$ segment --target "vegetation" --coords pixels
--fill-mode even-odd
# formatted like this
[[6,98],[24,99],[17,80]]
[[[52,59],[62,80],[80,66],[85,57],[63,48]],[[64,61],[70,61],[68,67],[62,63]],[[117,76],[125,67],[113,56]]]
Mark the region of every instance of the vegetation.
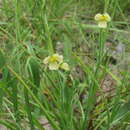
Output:
[[[51,129],[58,130],[130,130],[130,74],[130,26],[129,28],[130,16],[130,0],[48,0],[1,0],[0,5],[0,72],[0,129],[4,130],[5,127],[10,130],[47,130]],[[94,18],[95,15],[99,13],[104,14],[106,11],[111,17],[111,21],[107,24],[107,28],[100,28]],[[48,67],[48,63],[59,61],[58,59],[52,58],[45,63],[45,58],[56,53],[62,56],[63,54],[65,66],[62,66],[63,70],[58,68],[61,67],[62,58],[58,67],[54,70],[55,66]]]

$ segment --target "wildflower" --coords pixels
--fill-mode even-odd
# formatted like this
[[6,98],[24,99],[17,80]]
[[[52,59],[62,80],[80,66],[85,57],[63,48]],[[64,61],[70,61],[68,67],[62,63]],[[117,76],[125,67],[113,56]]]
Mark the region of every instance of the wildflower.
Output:
[[49,69],[52,70],[58,70],[60,66],[60,65],[63,61],[63,56],[58,54],[54,54],[51,56],[49,56],[44,59],[43,63],[46,65],[48,65]]
[[60,68],[65,70],[69,70],[69,65],[68,64],[63,62],[63,56],[58,54],[54,54],[51,56],[49,56],[44,59],[43,63],[46,65],[48,65],[49,69],[52,70],[58,70]]
[[107,26],[107,22],[110,22],[111,20],[111,18],[108,13],[101,14],[99,13],[95,15],[95,19],[98,23],[98,26],[101,28],[106,28]]

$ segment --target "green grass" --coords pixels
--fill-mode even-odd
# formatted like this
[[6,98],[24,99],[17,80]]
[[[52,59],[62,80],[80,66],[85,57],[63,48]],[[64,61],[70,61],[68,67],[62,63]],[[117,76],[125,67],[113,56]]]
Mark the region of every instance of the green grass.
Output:
[[[0,79],[0,124],[6,127],[10,130],[37,130],[47,130],[46,123],[41,123],[41,119],[46,121],[54,130],[111,130],[129,130],[130,128],[130,76],[130,45],[129,10],[130,0],[101,0],[22,0],[3,0],[0,4],[0,73],[2,77]],[[64,61],[68,63],[70,67],[70,72],[61,70],[53,71],[47,69],[43,63],[44,58],[57,52],[64,56]],[[102,29],[98,28],[94,19],[95,14],[104,12],[108,12],[112,18],[107,29]],[[117,54],[116,49],[119,43],[123,43],[125,46],[125,52]],[[112,56],[117,60],[116,64],[112,65],[108,57],[110,57]],[[113,44],[107,48],[108,39]],[[104,84],[108,84],[106,88],[104,88]]]

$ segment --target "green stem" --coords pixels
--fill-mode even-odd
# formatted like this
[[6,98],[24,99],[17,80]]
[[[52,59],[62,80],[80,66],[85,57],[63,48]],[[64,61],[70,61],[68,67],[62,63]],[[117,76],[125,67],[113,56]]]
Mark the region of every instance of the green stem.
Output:
[[51,56],[53,53],[54,53],[52,41],[51,39],[51,35],[49,27],[47,17],[45,13],[44,18],[45,25],[44,23],[45,27],[45,31],[47,35],[45,36],[47,36],[47,40],[48,50]]
[[18,107],[18,96],[17,95],[18,91],[17,84],[12,84],[12,93],[13,105],[15,114],[16,122],[19,123],[20,119]]
[[31,107],[29,101],[28,91],[25,87],[24,89],[24,96],[26,105],[26,109],[29,121],[30,122],[31,130],[35,130],[34,126],[33,123],[34,125],[32,118],[31,110],[30,107]]
[[20,38],[20,26],[19,22],[20,12],[20,1],[16,0],[15,1],[15,21],[16,31],[15,29],[16,33],[15,31],[16,35],[16,44],[19,44]]
[[104,44],[105,42],[103,38],[104,37],[103,34],[104,33],[103,30],[100,30],[99,41],[99,49],[96,51],[98,51],[97,54],[97,63],[96,67],[95,76],[97,75],[99,68],[99,67],[101,64],[103,60],[104,52]]
[[107,12],[108,6],[109,8],[109,3],[110,1],[109,0],[105,0],[104,13]]

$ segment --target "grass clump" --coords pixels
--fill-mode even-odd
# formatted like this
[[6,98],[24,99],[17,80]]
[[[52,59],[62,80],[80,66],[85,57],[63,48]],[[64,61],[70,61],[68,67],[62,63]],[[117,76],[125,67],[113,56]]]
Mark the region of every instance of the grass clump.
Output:
[[[40,0],[36,1],[30,0],[4,0],[0,2],[0,10],[1,14],[0,19],[0,99],[0,130],[4,125],[7,129],[16,130],[26,130],[31,129],[46,130],[50,129],[59,130],[101,130],[120,129],[125,130],[130,129],[130,97],[129,93],[130,79],[130,53],[129,36],[130,32],[129,27],[129,14],[128,10],[129,1],[117,0],[107,0],[101,1],[87,0],[50,0]],[[101,13],[97,23],[103,25],[105,19],[105,26],[100,26],[94,21],[94,17],[97,13]],[[108,20],[103,14],[109,13],[111,20]]]

